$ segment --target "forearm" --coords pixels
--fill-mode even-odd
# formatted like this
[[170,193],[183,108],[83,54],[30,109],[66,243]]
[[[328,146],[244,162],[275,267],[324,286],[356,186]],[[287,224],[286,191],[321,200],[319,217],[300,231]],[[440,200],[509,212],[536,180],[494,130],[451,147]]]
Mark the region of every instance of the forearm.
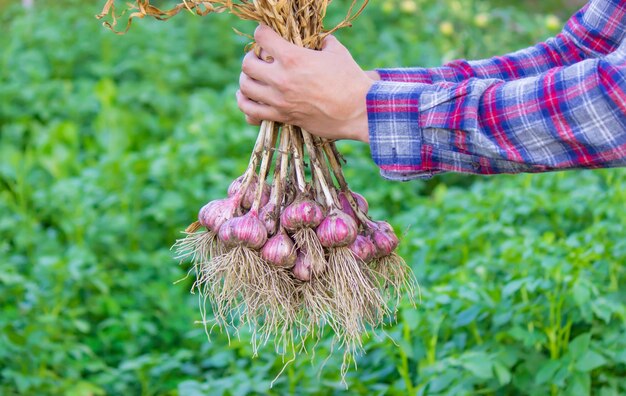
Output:
[[509,82],[495,79],[487,80],[473,78],[456,84],[446,83],[433,85],[401,83],[384,81],[375,83],[367,96],[370,142],[373,157],[385,177],[400,180],[427,176],[444,171],[484,174],[529,172],[540,172],[569,169],[626,166],[626,62],[623,54],[617,53],[603,59],[588,60],[569,67],[556,68],[540,75]]

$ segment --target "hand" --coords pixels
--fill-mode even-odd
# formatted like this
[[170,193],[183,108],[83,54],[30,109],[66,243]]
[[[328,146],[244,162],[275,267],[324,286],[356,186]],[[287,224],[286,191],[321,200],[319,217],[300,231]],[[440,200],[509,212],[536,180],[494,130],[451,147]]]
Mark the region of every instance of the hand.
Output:
[[377,81],[381,80],[381,78],[378,72],[374,70],[370,70],[372,71],[365,71],[366,75],[370,78],[375,81]]
[[240,89],[237,93],[238,106],[246,115],[247,122],[258,125],[261,120],[269,120],[296,125],[315,135],[331,139],[352,139],[367,142],[369,138],[366,104],[366,95],[374,81],[356,63],[347,49],[333,36],[326,36],[321,52],[296,46],[283,39],[269,27],[261,25],[255,30],[255,40],[263,50],[263,56],[268,62],[260,59],[251,51],[245,56],[240,77]]

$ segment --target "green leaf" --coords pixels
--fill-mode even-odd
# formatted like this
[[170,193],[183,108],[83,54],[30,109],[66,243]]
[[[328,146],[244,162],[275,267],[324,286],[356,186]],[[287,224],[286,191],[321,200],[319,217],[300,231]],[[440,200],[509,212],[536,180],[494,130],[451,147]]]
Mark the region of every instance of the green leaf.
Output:
[[604,387],[600,389],[599,396],[620,396],[617,390],[613,388],[605,387]]
[[418,326],[420,322],[420,317],[418,312],[415,308],[411,307],[410,308],[406,308],[402,310],[402,314],[403,322],[406,323],[410,330],[415,330]]
[[99,396],[107,394],[104,390],[95,384],[89,382],[81,381],[72,387],[66,392],[67,396]]
[[614,357],[615,361],[618,362],[625,364],[626,364],[626,350],[622,350],[621,352],[617,353]]
[[74,319],[74,324],[79,331],[83,333],[86,333],[90,331],[91,326],[89,322],[83,320],[77,319],[75,321]]
[[569,396],[589,396],[591,389],[591,378],[589,373],[584,373],[578,372],[573,375],[569,379],[567,388],[564,393]]
[[611,301],[606,298],[600,298],[592,300],[592,309],[595,315],[602,320],[607,324],[610,322],[613,315],[618,309]]
[[459,327],[465,326],[473,322],[481,311],[481,308],[478,306],[473,306],[461,312],[457,317],[454,326]]
[[585,284],[579,281],[575,283],[572,289],[573,296],[576,303],[579,307],[586,305],[589,301],[591,297],[591,293],[589,287]]
[[13,285],[18,285],[24,282],[24,278],[20,275],[18,274],[6,273],[0,272],[0,284]]
[[474,375],[479,378],[485,379],[489,379],[493,378],[493,363],[488,355],[480,352],[476,353],[471,353],[467,354],[461,358],[461,363],[464,368],[469,371]]
[[556,360],[549,360],[541,366],[535,377],[535,384],[540,385],[551,381],[557,371],[561,366],[560,362]]
[[511,373],[508,368],[501,363],[499,362],[495,362],[494,365],[494,370],[497,378],[500,385],[505,385],[511,382]]
[[588,350],[591,337],[591,333],[584,333],[575,338],[573,341],[571,341],[568,347],[568,351],[572,357],[573,360],[577,360]]
[[526,281],[526,279],[520,279],[509,282],[505,285],[502,290],[502,297],[507,297],[519,290]]
[[434,379],[429,382],[428,388],[430,392],[434,393],[438,393],[445,390],[452,384],[455,379],[459,377],[459,373],[455,370],[450,370],[441,375],[436,376]]
[[606,364],[606,359],[601,355],[591,350],[587,350],[576,362],[575,369],[582,372],[588,372],[593,370]]

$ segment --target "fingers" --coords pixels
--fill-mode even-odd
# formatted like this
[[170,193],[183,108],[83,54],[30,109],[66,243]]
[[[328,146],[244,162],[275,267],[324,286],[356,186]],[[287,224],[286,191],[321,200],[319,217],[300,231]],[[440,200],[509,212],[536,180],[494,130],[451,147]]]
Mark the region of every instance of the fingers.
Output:
[[259,47],[260,49],[260,50],[257,57],[267,63],[272,63],[274,62],[274,58],[266,52],[263,48]]
[[241,91],[237,91],[236,95],[238,107],[246,116],[246,121],[251,124],[256,125],[260,124],[260,120],[267,120],[279,122],[285,122],[282,116],[273,108],[267,105],[253,101],[245,96]]
[[267,53],[275,59],[280,59],[280,55],[291,50],[296,46],[285,40],[268,26],[261,24],[255,29],[254,38],[258,45],[264,49]]
[[261,103],[273,104],[274,102],[272,99],[274,95],[272,90],[269,86],[251,78],[247,75],[241,72],[239,81],[240,89],[241,93],[246,97],[256,102]]
[[242,63],[242,69],[243,73],[255,80],[259,81],[266,84],[269,76],[273,75],[272,70],[272,64],[264,61],[258,58],[254,51],[249,51],[245,56]]

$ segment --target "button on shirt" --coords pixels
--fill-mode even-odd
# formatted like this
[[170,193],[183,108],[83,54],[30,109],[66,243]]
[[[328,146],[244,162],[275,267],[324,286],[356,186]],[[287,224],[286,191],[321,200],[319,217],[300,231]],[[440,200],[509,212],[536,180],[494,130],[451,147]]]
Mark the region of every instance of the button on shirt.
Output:
[[381,80],[374,83],[367,96],[370,145],[373,159],[380,168],[383,177],[394,180],[406,180],[429,177],[437,173],[449,171],[482,174],[538,172],[572,169],[626,166],[626,1],[592,0],[569,20],[560,34],[534,46],[511,54],[478,61],[457,60],[438,68],[378,69]]

